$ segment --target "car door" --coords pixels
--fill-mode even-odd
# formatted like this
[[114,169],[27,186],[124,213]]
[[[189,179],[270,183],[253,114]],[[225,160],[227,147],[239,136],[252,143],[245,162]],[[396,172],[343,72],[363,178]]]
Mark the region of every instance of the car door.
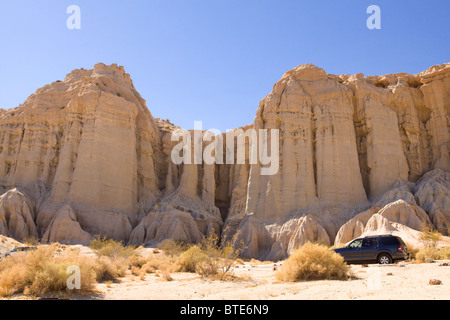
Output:
[[378,240],[377,238],[367,238],[363,239],[361,248],[359,253],[359,259],[362,261],[376,261],[377,258]]
[[362,246],[362,239],[357,239],[353,241],[345,248],[347,249],[345,252],[345,260],[349,262],[355,262],[359,261],[360,257],[360,250]]

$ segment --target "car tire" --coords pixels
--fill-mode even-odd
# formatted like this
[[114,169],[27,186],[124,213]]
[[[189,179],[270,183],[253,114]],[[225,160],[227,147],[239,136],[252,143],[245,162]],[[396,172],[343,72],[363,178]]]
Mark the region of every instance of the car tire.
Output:
[[386,253],[383,253],[378,256],[377,260],[379,264],[390,264],[392,263],[392,259],[390,255]]

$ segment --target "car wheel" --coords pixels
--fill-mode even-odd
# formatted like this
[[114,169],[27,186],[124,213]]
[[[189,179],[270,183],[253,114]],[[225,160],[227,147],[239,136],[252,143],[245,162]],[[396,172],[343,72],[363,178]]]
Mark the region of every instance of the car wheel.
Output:
[[390,255],[386,254],[382,254],[380,255],[379,255],[378,259],[378,263],[381,264],[391,264],[392,262],[392,257],[391,259]]

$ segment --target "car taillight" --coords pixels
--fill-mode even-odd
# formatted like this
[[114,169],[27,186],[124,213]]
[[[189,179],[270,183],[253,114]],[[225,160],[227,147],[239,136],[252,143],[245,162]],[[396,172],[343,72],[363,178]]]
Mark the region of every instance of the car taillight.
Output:
[[399,252],[403,252],[403,250],[402,246],[399,246],[397,250]]

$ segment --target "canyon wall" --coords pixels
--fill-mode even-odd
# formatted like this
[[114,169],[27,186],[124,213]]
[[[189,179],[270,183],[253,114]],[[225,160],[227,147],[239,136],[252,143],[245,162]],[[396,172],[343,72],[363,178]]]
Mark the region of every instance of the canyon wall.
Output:
[[[450,227],[450,64],[435,66],[419,74],[395,74],[383,76],[331,75],[311,64],[299,66],[289,71],[275,84],[272,92],[260,102],[253,125],[234,130],[249,145],[259,139],[245,134],[250,129],[279,129],[279,169],[274,175],[261,175],[264,164],[250,162],[248,149],[243,163],[174,164],[170,154],[179,141],[172,141],[172,134],[183,131],[169,122],[154,118],[122,66],[98,64],[91,70],[73,70],[66,78],[39,89],[17,108],[0,111],[0,222],[0,233],[19,239],[35,237],[51,243],[55,241],[88,244],[96,234],[130,243],[154,245],[165,239],[197,243],[206,235],[213,232],[244,246],[246,256],[275,260],[284,258],[307,240],[332,245],[369,232],[416,230],[430,224],[447,235]],[[226,144],[223,136],[225,153],[236,146]]]

